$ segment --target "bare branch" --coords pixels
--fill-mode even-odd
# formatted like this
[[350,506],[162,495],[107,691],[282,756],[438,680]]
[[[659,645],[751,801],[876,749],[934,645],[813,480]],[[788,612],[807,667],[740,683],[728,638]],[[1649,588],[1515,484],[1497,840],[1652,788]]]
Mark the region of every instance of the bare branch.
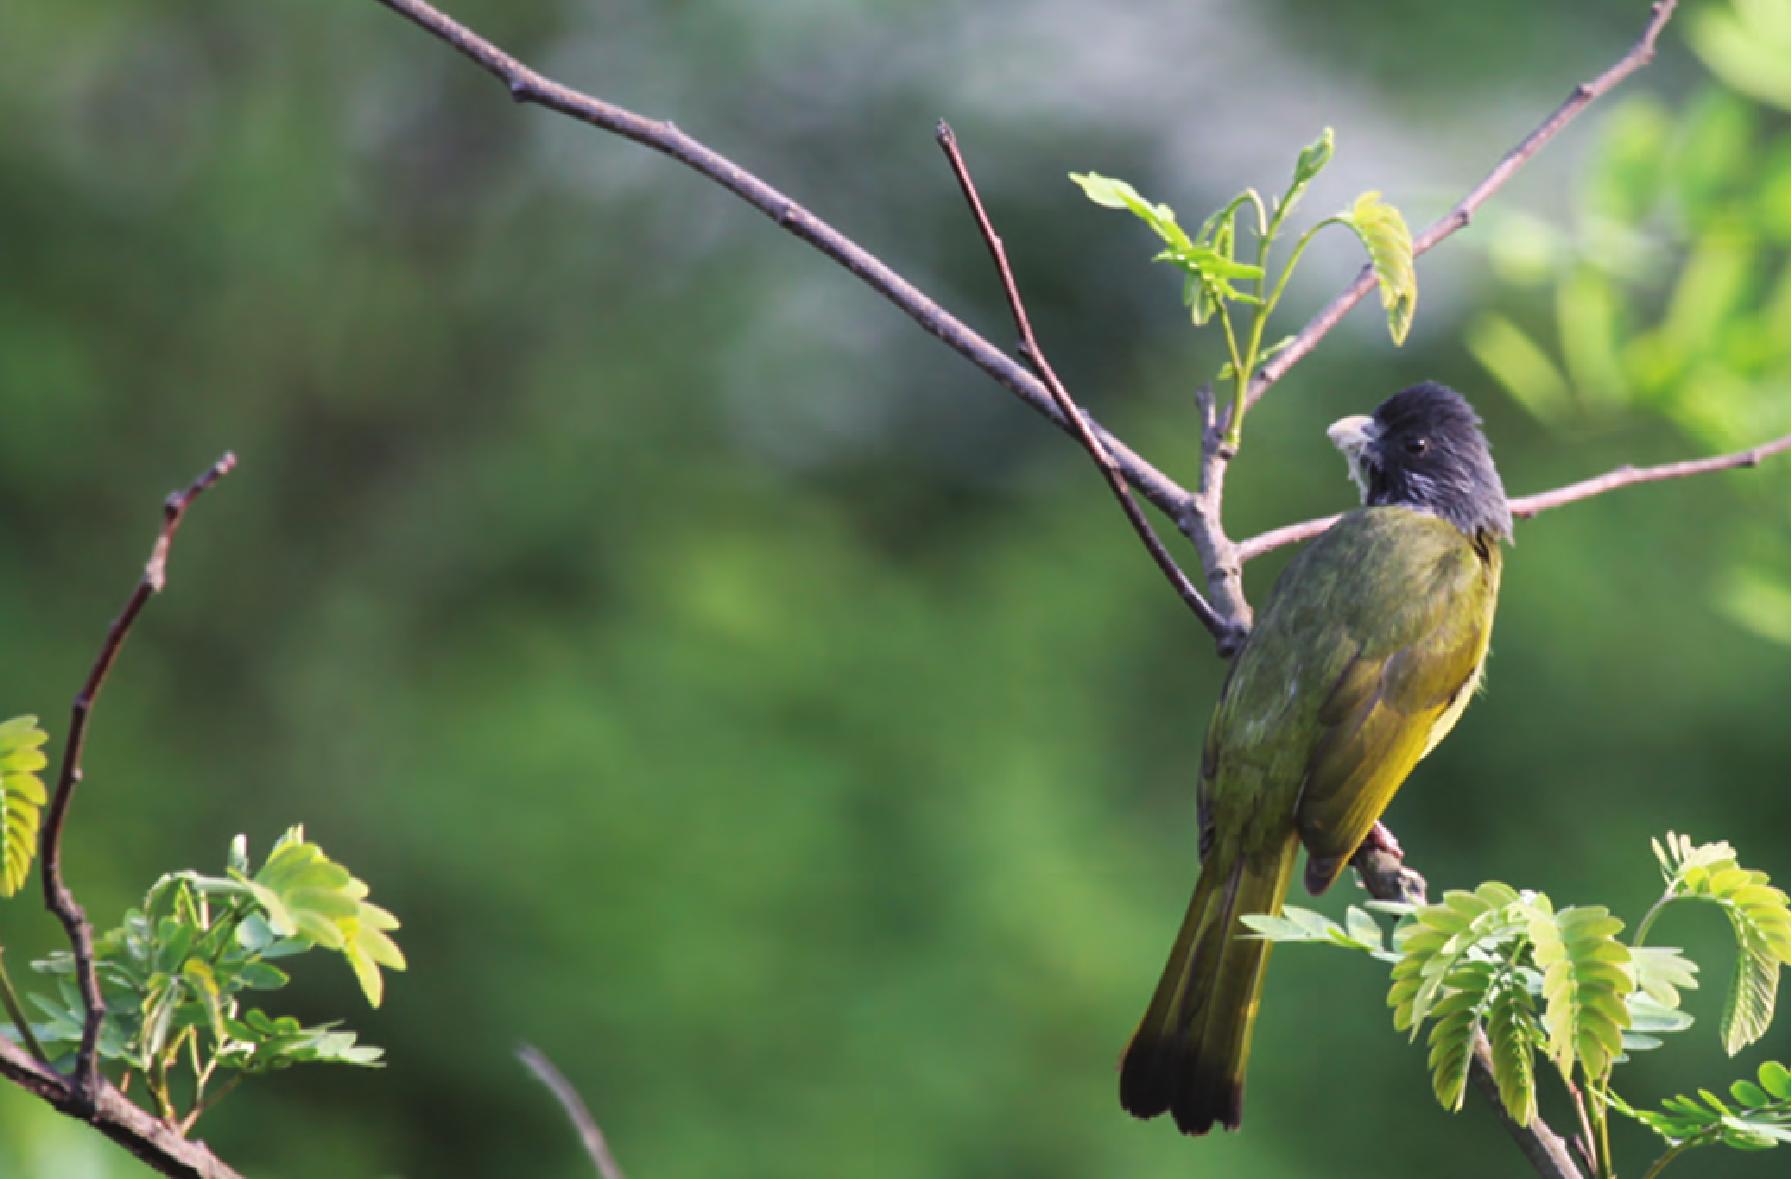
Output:
[[[1424,254],[1452,234],[1468,226],[1474,212],[1586,107],[1653,59],[1660,34],[1675,10],[1677,0],[1654,0],[1649,21],[1641,37],[1620,60],[1591,82],[1579,84],[1560,106],[1499,161],[1492,171],[1446,214],[1427,228],[1413,243],[1414,256]],[[1252,380],[1246,403],[1249,409],[1339,323],[1345,314],[1377,285],[1372,265],[1365,265],[1352,283],[1309,321],[1291,344],[1267,363]]]
[[[938,125],[935,137],[945,152],[997,270],[1016,325],[1021,355],[1033,365],[1063,417],[1072,423],[1074,435],[1096,464],[1139,538],[1181,599],[1221,644],[1234,640],[1236,627],[1212,607],[1169,554],[1132,497],[1120,467],[1094,433],[1084,415],[1052,368],[1035,336],[1006,256],[1005,248],[986,212],[950,127],[943,119]],[[1196,523],[1206,524],[1203,516]]]
[[[1626,487],[1735,469],[1755,467],[1766,458],[1792,449],[1792,436],[1787,436],[1738,452],[1702,459],[1682,461],[1640,468],[1628,464],[1605,474],[1547,491],[1508,501],[1513,517],[1529,519],[1544,511],[1574,503]],[[1340,516],[1334,515],[1275,528],[1237,544],[1239,559],[1245,562],[1286,545],[1304,541],[1325,532]]]
[[623,1173],[610,1151],[603,1133],[577,1091],[546,1055],[532,1045],[524,1044],[517,1049],[518,1058],[556,1098],[568,1119],[575,1127],[600,1179],[623,1179]]
[[[666,122],[656,121],[561,85],[530,68],[422,0],[378,0],[382,4],[463,54],[505,84],[514,100],[539,105],[633,141],[680,162],[735,195],[843,267],[941,341],[1065,430],[1074,434],[1075,427],[1058,408],[1043,381],[918,290],[885,263],[764,180]],[[1129,483],[1179,525],[1189,512],[1190,493],[1092,420],[1089,424]]]
[[83,777],[81,762],[90,714],[135,621],[148,599],[163,588],[166,580],[166,564],[172,541],[191,502],[234,467],[236,457],[228,452],[184,490],[172,493],[164,503],[162,524],[144,571],[117,618],[113,621],[87,678],[74,700],[56,787],[48,808],[42,832],[42,875],[46,906],[61,920],[73,949],[76,979],[82,998],[85,1020],[70,1095],[77,1104],[97,1101],[100,1092],[97,1061],[97,1041],[104,1010],[94,965],[91,925],[61,876],[61,837],[74,792]]
[[1545,511],[1626,487],[1734,469],[1755,467],[1766,458],[1792,449],[1792,436],[1786,436],[1740,452],[1696,460],[1691,460],[1640,468],[1628,464],[1605,474],[1556,489],[1512,500],[1509,507],[1515,517],[1530,518]]

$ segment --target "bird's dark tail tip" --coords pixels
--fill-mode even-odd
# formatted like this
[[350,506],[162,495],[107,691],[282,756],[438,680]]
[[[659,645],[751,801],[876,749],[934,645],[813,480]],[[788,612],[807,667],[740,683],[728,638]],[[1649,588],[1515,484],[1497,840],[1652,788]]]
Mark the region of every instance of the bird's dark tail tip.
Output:
[[1243,1081],[1188,1050],[1190,1046],[1140,1032],[1129,1046],[1121,1067],[1120,1101],[1125,1111],[1143,1120],[1169,1112],[1181,1133],[1201,1137],[1217,1126],[1235,1131],[1242,1121]]

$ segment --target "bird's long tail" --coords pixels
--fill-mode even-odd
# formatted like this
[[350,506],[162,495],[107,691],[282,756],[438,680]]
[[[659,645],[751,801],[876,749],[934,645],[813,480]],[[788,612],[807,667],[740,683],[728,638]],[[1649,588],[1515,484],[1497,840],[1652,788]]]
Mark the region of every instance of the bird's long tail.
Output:
[[1178,937],[1148,1010],[1126,1051],[1121,1070],[1121,1103],[1129,1113],[1147,1119],[1168,1111],[1185,1134],[1205,1134],[1216,1122],[1235,1129],[1241,1121],[1244,1077],[1270,943],[1254,938],[1238,918],[1244,914],[1280,914],[1299,839],[1292,832],[1283,844],[1256,855],[1215,849],[1203,868]]

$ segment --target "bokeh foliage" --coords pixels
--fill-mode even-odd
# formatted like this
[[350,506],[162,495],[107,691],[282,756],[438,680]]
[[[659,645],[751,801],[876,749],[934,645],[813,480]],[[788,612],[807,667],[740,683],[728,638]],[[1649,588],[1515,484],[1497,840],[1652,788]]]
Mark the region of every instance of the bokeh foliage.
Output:
[[[1195,1144],[1119,1114],[1111,1068],[1154,979],[1193,875],[1192,775],[1220,669],[1071,446],[836,270],[666,161],[508,101],[490,81],[369,2],[184,5],[0,5],[0,259],[1,714],[36,712],[52,730],[143,556],[160,497],[230,445],[243,466],[193,513],[170,571],[99,710],[66,868],[89,911],[111,924],[168,865],[206,862],[238,830],[260,847],[300,820],[404,920],[409,970],[355,1029],[387,1050],[385,1070],[291,1071],[240,1094],[204,1130],[222,1154],[258,1176],[586,1174],[561,1117],[510,1056],[516,1040],[537,1042],[580,1084],[634,1175],[1338,1174],[1510,1175],[1515,1155],[1485,1112],[1439,1113],[1420,1059],[1388,1032],[1379,983],[1320,954],[1279,953],[1269,979],[1244,1133]],[[1061,177],[1074,167],[1127,176],[1181,208],[1216,207],[1243,185],[1273,186],[1316,126],[1335,125],[1348,148],[1308,198],[1325,209],[1377,187],[1422,225],[1641,28],[1644,4],[1383,5],[1360,11],[1310,0],[1197,9],[1163,0],[1101,14],[1063,3],[464,2],[455,12],[565,79],[680,124],[771,177],[999,338],[1007,322],[992,275],[929,133],[941,113],[959,130],[1058,370],[1107,422],[1171,469],[1192,469],[1191,375],[1218,367],[1119,218],[1099,218]],[[1522,524],[1509,564],[1488,689],[1390,815],[1434,889],[1520,879],[1567,903],[1644,907],[1634,850],[1666,827],[1733,842],[1742,861],[1786,877],[1787,650],[1726,606],[1725,585],[1744,564],[1785,593],[1784,465],[1620,494]],[[1482,408],[1509,488],[1525,493],[1624,463],[1682,458],[1719,442],[1642,397],[1549,419],[1498,387],[1463,344],[1470,316],[1494,310],[1547,342],[1554,296],[1496,281],[1482,247],[1504,239],[1492,215],[1420,263],[1426,304],[1399,354],[1368,307],[1260,404],[1228,490],[1236,535],[1344,505],[1352,492],[1321,428],[1424,376],[1457,384]],[[114,1148],[13,1092],[0,1092],[0,1174],[139,1174]],[[1565,136],[1498,204],[1576,234],[1571,191],[1622,133],[1615,105]],[[1714,83],[1684,41],[1704,0],[1629,88],[1680,120]],[[1743,442],[1785,427],[1784,395],[1763,385],[1700,399]],[[1356,271],[1355,250],[1318,241],[1287,296],[1296,321]],[[1632,1083],[1642,1102],[1738,1075],[1714,1043]],[[358,1008],[353,979],[327,970],[290,988],[308,1023]],[[60,945],[53,921],[15,902],[0,933],[15,962]],[[1784,114],[1732,95],[1761,139],[1784,143]],[[1669,915],[1661,937],[1715,950],[1724,935]],[[1643,222],[1672,277],[1688,242]],[[1772,300],[1749,294],[1723,320],[1767,322]],[[1780,1159],[1760,1155],[1727,1173],[1777,1175]],[[1249,570],[1260,596],[1279,561]]]

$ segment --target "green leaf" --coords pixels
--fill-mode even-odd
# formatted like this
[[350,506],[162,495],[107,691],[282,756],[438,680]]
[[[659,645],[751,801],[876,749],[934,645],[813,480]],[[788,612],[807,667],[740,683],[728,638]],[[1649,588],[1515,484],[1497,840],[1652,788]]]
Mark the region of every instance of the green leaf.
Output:
[[1338,220],[1354,231],[1368,253],[1376,276],[1391,338],[1396,345],[1404,344],[1416,311],[1418,292],[1411,234],[1398,209],[1382,201],[1379,191],[1362,193],[1350,210],[1338,215]]
[[343,953],[371,1006],[377,1007],[383,999],[383,979],[379,968],[405,970],[405,958],[387,932],[400,927],[396,918],[386,910],[366,902],[367,886],[327,856],[319,846],[305,840],[302,827],[294,827],[281,837],[261,870],[245,883],[263,909],[269,930],[284,938],[299,938]]
[[1240,919],[1258,939],[1281,943],[1321,943],[1363,951],[1385,960],[1395,959],[1384,947],[1380,928],[1368,914],[1353,906],[1347,910],[1348,929],[1317,912],[1296,906],[1285,906],[1281,915],[1253,914],[1242,915]]
[[1381,926],[1364,910],[1354,905],[1347,907],[1345,929],[1352,942],[1373,952],[1382,950],[1383,945]]
[[1070,174],[1070,179],[1079,185],[1090,200],[1103,207],[1128,210],[1145,222],[1174,249],[1192,249],[1194,244],[1177,223],[1174,211],[1168,206],[1147,201],[1127,182],[1094,174]]
[[1442,1107],[1452,1112],[1460,1109],[1473,1055],[1474,1037],[1486,1012],[1495,976],[1495,965],[1488,962],[1472,962],[1454,969],[1448,977],[1449,993],[1432,1008],[1433,1024],[1429,1038],[1428,1064],[1431,1070],[1434,1090]]
[[357,1044],[355,1033],[340,1029],[336,1022],[307,1027],[290,1016],[271,1017],[258,1009],[249,1009],[241,1019],[226,1022],[230,1039],[220,1057],[223,1064],[248,1073],[264,1073],[302,1063],[330,1063],[369,1067],[380,1067],[383,1050],[373,1046]]
[[1490,995],[1485,1017],[1485,1026],[1491,1050],[1494,1076],[1507,1114],[1520,1126],[1526,1126],[1536,1114],[1534,1056],[1539,1034],[1533,998],[1528,989],[1514,977],[1508,976]]
[[1680,1001],[1679,991],[1697,988],[1697,964],[1684,957],[1681,951],[1675,947],[1637,946],[1631,949],[1632,963],[1638,988],[1657,1003],[1666,1008],[1678,1008]]
[[1615,937],[1624,925],[1601,906],[1572,907],[1553,912],[1546,898],[1538,897],[1529,906],[1528,928],[1534,961],[1543,974],[1544,1015],[1541,1022],[1546,1035],[1546,1051],[1566,1080],[1578,1062],[1588,1078],[1604,1078],[1622,1048],[1622,1033],[1630,1024],[1630,1012],[1623,999],[1636,988],[1627,947]]
[[1669,832],[1664,842],[1652,841],[1672,899],[1695,899],[1719,905],[1729,919],[1738,950],[1738,962],[1725,999],[1719,1028],[1726,1051],[1732,1055],[1761,1038],[1771,1023],[1776,1003],[1781,969],[1792,963],[1792,899],[1769,883],[1767,873],[1741,868],[1729,843],[1694,844],[1689,837]]
[[1785,1101],[1792,1097],[1792,1076],[1785,1065],[1770,1060],[1759,1066],[1757,1077],[1762,1088],[1776,1100]]
[[1396,931],[1395,948],[1401,957],[1392,970],[1388,1004],[1394,1008],[1394,1026],[1416,1036],[1419,1028],[1443,995],[1449,975],[1471,952],[1486,955],[1525,931],[1525,919],[1517,892],[1500,882],[1486,882],[1472,893],[1459,891],[1446,892],[1443,902],[1416,908],[1411,921]]
[[1608,1090],[1611,1108],[1647,1126],[1680,1151],[1699,1145],[1721,1144],[1738,1150],[1763,1150],[1779,1145],[1792,1145],[1792,1105],[1783,1091],[1776,1091],[1769,1080],[1785,1080],[1786,1068],[1777,1062],[1768,1062],[1758,1069],[1761,1087],[1742,1079],[1730,1085],[1730,1095],[1738,1104],[1735,1108],[1707,1089],[1699,1089],[1697,1097],[1682,1095],[1666,1098],[1658,1109],[1636,1109]]
[[40,811],[47,801],[44,785],[37,772],[45,767],[47,759],[41,748],[48,739],[48,734],[37,726],[36,716],[22,715],[0,723],[0,897],[14,896],[25,884],[37,849]]

